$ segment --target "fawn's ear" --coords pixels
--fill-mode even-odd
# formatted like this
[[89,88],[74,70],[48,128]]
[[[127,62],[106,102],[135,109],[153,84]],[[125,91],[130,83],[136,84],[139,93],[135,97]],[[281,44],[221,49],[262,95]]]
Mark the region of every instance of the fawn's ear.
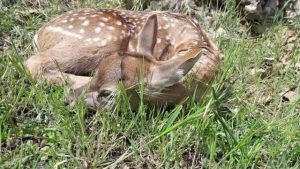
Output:
[[137,52],[150,56],[154,55],[153,54],[153,50],[156,43],[157,33],[157,17],[154,13],[154,15],[149,16],[143,27],[140,31],[138,35],[137,44]]
[[179,81],[186,75],[199,59],[201,55],[200,52],[202,51],[199,49],[191,49],[183,56],[165,61],[160,62],[153,65],[150,70],[150,79],[148,79],[148,82],[150,82],[150,86],[154,88],[162,88],[174,85],[176,83]]

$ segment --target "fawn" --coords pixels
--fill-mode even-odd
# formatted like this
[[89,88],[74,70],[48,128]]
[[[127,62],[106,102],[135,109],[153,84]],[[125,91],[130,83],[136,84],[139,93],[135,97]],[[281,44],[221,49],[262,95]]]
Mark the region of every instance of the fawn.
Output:
[[[130,102],[134,108],[140,99],[135,87],[141,79],[146,85],[144,100],[153,105],[161,105],[178,103],[187,97],[195,94],[196,98],[200,98],[209,86],[210,82],[218,73],[220,66],[220,59],[218,51],[203,29],[190,16],[168,12],[143,12],[109,9],[83,9],[76,11],[70,11],[52,20],[40,28],[34,38],[34,42],[37,54],[28,59],[25,64],[34,78],[42,77],[48,81],[60,84],[68,83],[74,91],[81,92],[87,85],[86,103],[92,107],[102,107],[104,98],[113,98],[117,90],[118,82],[123,82],[131,97]],[[191,83],[187,85],[188,77],[192,77]]]

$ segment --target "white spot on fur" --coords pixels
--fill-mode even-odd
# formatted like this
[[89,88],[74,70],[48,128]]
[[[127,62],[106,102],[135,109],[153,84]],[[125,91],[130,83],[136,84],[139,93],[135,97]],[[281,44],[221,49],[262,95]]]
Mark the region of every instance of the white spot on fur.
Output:
[[115,36],[113,36],[112,39],[113,41],[117,41],[119,39]]
[[167,24],[162,28],[166,30],[169,28],[169,24]]
[[95,33],[99,33],[101,30],[101,28],[100,27],[96,27],[95,29]]
[[162,40],[159,38],[157,38],[157,43],[161,43]]
[[88,38],[84,41],[90,42],[92,39],[91,38]]
[[100,41],[100,38],[96,37],[98,38],[93,38],[93,42],[94,40],[95,42]]
[[74,18],[70,18],[69,22],[70,20],[71,22],[75,20]]
[[190,25],[186,25],[186,28],[190,29],[194,28]]
[[125,30],[122,30],[121,32],[124,37],[126,34]]
[[80,20],[84,20],[88,17],[82,16],[77,18]]
[[170,40],[171,39],[171,35],[169,33],[166,37],[167,40]]
[[113,40],[112,39],[112,35],[108,35],[106,39],[109,41]]
[[192,42],[194,45],[198,45],[199,44],[198,41],[194,41]]
[[70,36],[75,38],[82,39],[83,37],[82,36],[78,34],[73,32],[67,31],[60,27],[57,27],[49,26],[48,29],[54,32],[57,32],[67,36]]
[[89,20],[85,20],[82,24],[84,26],[88,26],[89,24]]
[[118,22],[117,20],[116,25],[121,26],[122,24],[119,20]]
[[102,21],[101,23],[100,21],[99,26],[104,27],[105,25]]
[[93,10],[91,9],[85,9],[84,12],[91,12]]
[[84,29],[80,29],[79,31],[82,35],[83,33],[84,35],[85,31]]
[[109,19],[104,17],[103,16],[102,21],[106,22],[110,20]]
[[99,16],[96,14],[89,16],[93,18]]
[[105,25],[103,22],[99,22],[99,26],[104,27]]
[[63,22],[61,23],[65,23],[69,22],[65,19],[61,21]]
[[111,30],[115,30],[117,28],[110,26],[108,26],[107,29]]
[[69,25],[68,28],[69,29],[73,29],[75,27],[73,25]]
[[169,21],[169,18],[167,16],[163,16],[163,18],[165,21]]
[[106,40],[102,40],[100,44],[101,46],[105,46],[107,44]]
[[75,12],[73,11],[70,11],[66,13],[71,14]]

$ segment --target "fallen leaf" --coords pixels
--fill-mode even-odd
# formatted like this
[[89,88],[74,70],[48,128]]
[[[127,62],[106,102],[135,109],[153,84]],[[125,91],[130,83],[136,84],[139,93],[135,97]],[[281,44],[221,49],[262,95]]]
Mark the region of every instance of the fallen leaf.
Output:
[[259,97],[258,102],[259,105],[264,107],[270,105],[270,103],[274,100],[270,97],[272,96],[268,96],[262,95],[263,96]]
[[129,169],[131,168],[127,165],[125,163],[122,167],[122,169]]
[[296,100],[297,96],[296,87],[293,87],[291,88],[287,91],[282,94],[282,97],[284,101],[292,102]]
[[262,69],[257,69],[254,68],[250,69],[250,75],[253,76],[258,76],[263,79],[263,78],[267,77],[268,74],[266,70]]
[[282,31],[282,39],[283,43],[282,44],[284,49],[283,54],[283,56],[281,58],[282,63],[286,65],[287,64],[288,64],[293,57],[292,56],[295,51],[295,48],[297,51],[297,47],[299,51],[299,47],[298,45],[300,41],[299,34],[297,31],[289,29],[290,28],[284,28]]

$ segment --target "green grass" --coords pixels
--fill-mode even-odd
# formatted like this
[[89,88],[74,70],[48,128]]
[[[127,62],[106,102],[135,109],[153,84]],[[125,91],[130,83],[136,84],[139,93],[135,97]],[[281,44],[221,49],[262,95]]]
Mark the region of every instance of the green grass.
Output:
[[[215,39],[224,57],[221,74],[214,82],[213,89],[201,103],[195,104],[190,100],[183,104],[170,108],[152,108],[143,104],[135,113],[128,109],[126,96],[120,97],[115,111],[100,111],[92,112],[87,110],[81,99],[74,105],[69,105],[65,103],[69,89],[31,80],[24,70],[22,62],[34,53],[31,43],[34,33],[40,26],[51,18],[71,9],[86,7],[106,7],[107,3],[95,0],[83,1],[71,0],[67,2],[54,1],[50,3],[44,0],[40,5],[28,3],[36,1],[20,1],[14,4],[7,1],[0,2],[1,7],[0,14],[0,39],[6,39],[4,50],[0,52],[0,168],[36,168],[45,166],[47,168],[94,168],[131,166],[143,168],[202,168],[300,168],[300,123],[299,88],[294,89],[297,95],[294,101],[285,101],[280,94],[295,86],[299,85],[300,77],[296,65],[299,60],[299,37],[294,47],[287,51],[284,33],[286,29],[299,29],[299,21],[289,25],[279,20],[272,23],[265,23],[266,29],[265,33],[257,37],[250,37],[246,31],[240,33],[240,17],[235,15],[235,10],[229,2],[217,25],[228,31],[225,35]],[[268,69],[272,69],[263,75],[259,73],[251,74],[251,70]],[[124,2],[115,0],[107,7],[120,7]],[[288,55],[288,61],[280,69],[276,69],[276,65],[280,65],[283,58]],[[136,9],[140,8],[140,1],[135,1]],[[271,63],[264,58],[274,58]]]

